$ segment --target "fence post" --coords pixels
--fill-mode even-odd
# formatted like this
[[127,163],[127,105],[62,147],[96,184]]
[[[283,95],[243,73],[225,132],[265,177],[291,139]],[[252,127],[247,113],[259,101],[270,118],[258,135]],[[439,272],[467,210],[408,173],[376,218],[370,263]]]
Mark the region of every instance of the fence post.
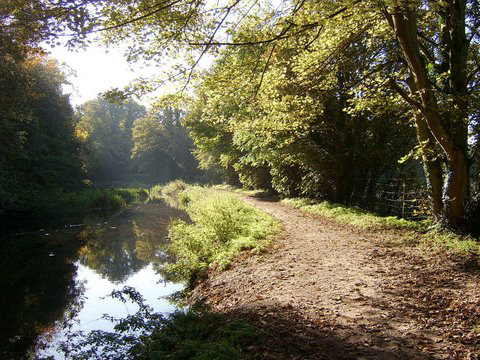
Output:
[[402,191],[402,218],[405,219],[405,193],[406,187],[405,180],[403,180]]

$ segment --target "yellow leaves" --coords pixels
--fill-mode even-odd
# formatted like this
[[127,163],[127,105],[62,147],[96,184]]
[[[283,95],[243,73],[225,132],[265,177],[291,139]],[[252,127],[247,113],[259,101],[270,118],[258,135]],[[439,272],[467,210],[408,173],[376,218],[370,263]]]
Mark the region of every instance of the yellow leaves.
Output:
[[74,134],[75,138],[76,138],[84,142],[86,141],[89,135],[87,130],[81,128],[81,127],[77,125],[75,128]]

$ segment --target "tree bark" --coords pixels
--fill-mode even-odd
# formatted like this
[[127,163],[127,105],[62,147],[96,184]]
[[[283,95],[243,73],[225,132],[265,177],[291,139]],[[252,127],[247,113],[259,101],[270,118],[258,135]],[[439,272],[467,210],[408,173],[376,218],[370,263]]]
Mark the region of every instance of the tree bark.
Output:
[[[445,181],[442,185],[439,165],[427,158],[423,159],[428,181],[430,181],[433,210],[437,218],[443,221],[447,226],[459,229],[464,225],[465,207],[468,196],[469,182],[469,174],[467,150],[467,110],[468,106],[467,95],[466,67],[467,43],[465,35],[465,0],[450,0],[446,6],[444,14],[447,30],[442,36],[443,49],[447,49],[448,56],[443,60],[449,63],[449,88],[446,96],[452,95],[454,107],[442,114],[439,108],[434,87],[429,78],[424,60],[421,55],[417,35],[417,27],[416,10],[409,8],[396,7],[392,14],[386,14],[388,22],[395,32],[396,37],[400,44],[403,56],[407,63],[412,77],[409,87],[416,96],[410,103],[414,105],[415,111],[420,113],[416,118],[417,134],[421,143],[426,142],[428,144],[433,140],[441,147],[447,160],[446,167]],[[443,185],[443,196],[439,201],[439,187]]]
[[[443,213],[443,179],[442,164],[435,151],[435,140],[433,137],[423,116],[419,110],[414,110],[415,118],[415,124],[417,139],[421,147],[422,159],[426,180],[427,189],[433,215],[436,221],[441,221],[441,217]],[[414,97],[418,97],[418,90],[415,82],[412,77],[408,77],[407,83],[411,93]]]

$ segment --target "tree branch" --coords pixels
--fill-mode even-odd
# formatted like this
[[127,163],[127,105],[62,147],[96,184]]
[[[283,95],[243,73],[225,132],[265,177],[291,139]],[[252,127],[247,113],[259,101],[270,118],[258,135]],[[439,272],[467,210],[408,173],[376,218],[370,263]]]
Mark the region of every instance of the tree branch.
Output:
[[206,53],[212,45],[213,40],[216,34],[223,24],[229,14],[232,10],[240,1],[241,0],[236,0],[235,2],[226,9],[226,12],[221,20],[218,24],[213,32],[210,36],[208,42],[205,46],[200,55],[192,67],[191,71],[190,71],[188,76],[187,81],[184,86],[182,92],[187,87],[191,80],[193,73],[193,71]]
[[418,110],[423,111],[425,111],[424,107],[418,102],[411,98],[397,83],[394,78],[390,78],[388,81],[389,86],[394,90],[408,103],[414,107]]
[[154,8],[159,5],[164,5],[143,15],[129,19],[125,21],[118,24],[113,25],[98,29],[96,29],[80,32],[65,34],[61,34],[58,36],[65,37],[69,37],[77,35],[86,35],[105,31],[117,29],[127,25],[144,19],[154,15],[161,11],[166,9],[181,2],[183,0],[176,0],[169,3],[165,2],[162,2],[156,5]]
[[273,54],[276,47],[276,44],[273,44],[272,48],[269,55],[266,63],[262,72],[260,81],[255,92],[254,98],[258,95],[258,91],[259,92],[263,82],[264,78],[264,76],[267,70],[271,59]]

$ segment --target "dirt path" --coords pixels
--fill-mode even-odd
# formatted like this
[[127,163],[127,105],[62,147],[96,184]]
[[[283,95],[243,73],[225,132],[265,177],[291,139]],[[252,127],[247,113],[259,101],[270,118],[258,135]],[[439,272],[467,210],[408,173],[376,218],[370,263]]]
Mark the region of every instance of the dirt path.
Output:
[[265,359],[480,359],[480,275],[478,269],[469,269],[467,260],[448,259],[445,254],[439,255],[412,248],[387,246],[395,233],[376,233],[357,229],[274,202],[245,197],[244,201],[269,213],[281,222],[285,230],[267,253],[260,255],[245,255],[238,259],[229,271],[211,273],[208,279],[195,289],[193,297],[207,300],[217,311],[251,318],[265,334],[265,345],[251,350],[254,357]]

